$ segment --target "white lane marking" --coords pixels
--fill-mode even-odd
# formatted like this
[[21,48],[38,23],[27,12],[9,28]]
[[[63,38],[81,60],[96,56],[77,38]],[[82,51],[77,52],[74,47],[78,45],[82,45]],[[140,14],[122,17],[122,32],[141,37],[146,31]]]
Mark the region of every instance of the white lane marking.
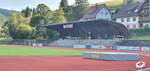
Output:
[[150,68],[146,68],[146,69],[135,70],[138,71],[149,71],[150,69]]

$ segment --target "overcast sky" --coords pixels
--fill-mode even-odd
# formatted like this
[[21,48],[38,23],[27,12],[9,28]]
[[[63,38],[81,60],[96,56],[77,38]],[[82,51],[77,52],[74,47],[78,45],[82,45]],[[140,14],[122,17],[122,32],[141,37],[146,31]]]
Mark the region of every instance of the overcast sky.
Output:
[[[31,8],[36,7],[38,4],[43,3],[47,5],[48,7],[49,5],[49,8],[53,10],[57,9],[61,0],[0,0],[0,8],[8,9],[13,10],[21,11],[21,10],[26,8],[28,6]],[[108,1],[110,0],[89,0],[89,3],[92,4],[96,3],[97,2],[101,2]],[[68,1],[70,5],[74,3],[74,0],[68,0]]]

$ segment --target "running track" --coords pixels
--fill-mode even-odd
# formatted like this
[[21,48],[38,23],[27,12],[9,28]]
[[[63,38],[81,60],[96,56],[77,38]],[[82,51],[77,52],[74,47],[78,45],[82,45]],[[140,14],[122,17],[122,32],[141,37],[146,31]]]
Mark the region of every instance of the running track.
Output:
[[[136,69],[135,65],[137,61],[100,61],[96,60],[82,59],[82,57],[80,56],[0,56],[0,71],[136,71]],[[146,63],[146,68],[149,68],[150,66],[150,56],[141,56],[141,59],[145,61]],[[53,49],[63,49],[80,50],[87,50],[89,49],[77,49],[67,48],[51,47]],[[131,52],[145,54],[147,55],[150,55],[150,52],[141,52],[133,51]],[[89,50],[91,51],[102,51],[109,52],[107,51],[113,52],[117,52],[112,50]],[[6,45],[8,46],[23,47],[28,47],[26,46],[22,46],[10,45]],[[117,51],[118,52],[129,52],[127,51]],[[43,48],[50,48],[48,47],[40,47]],[[5,45],[0,45],[3,46],[7,46]]]

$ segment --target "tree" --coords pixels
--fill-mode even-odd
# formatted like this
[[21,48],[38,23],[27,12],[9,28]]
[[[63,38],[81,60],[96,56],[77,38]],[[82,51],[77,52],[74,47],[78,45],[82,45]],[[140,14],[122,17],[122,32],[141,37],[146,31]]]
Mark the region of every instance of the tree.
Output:
[[50,40],[55,40],[59,39],[60,35],[59,33],[53,30],[47,29],[46,34],[47,32],[47,38]]
[[10,36],[13,36],[11,37],[15,36],[16,33],[15,29],[16,30],[18,24],[17,23],[17,17],[16,13],[12,13],[9,18],[8,23],[8,25],[7,25],[9,29]]
[[8,21],[6,21],[2,27],[2,31],[4,35],[5,38],[9,38],[10,37],[9,32],[8,26],[6,25],[8,25]]
[[60,4],[60,8],[63,8],[64,16],[65,17],[67,21],[73,21],[72,18],[73,11],[73,7],[68,5],[68,1],[66,0],[61,0]]
[[17,23],[19,24],[24,23],[24,19],[25,19],[23,15],[22,14],[18,14],[17,17]]
[[126,5],[128,1],[129,0],[123,0],[124,5]]
[[40,16],[36,16],[32,17],[30,22],[30,26],[35,27],[39,26],[43,24],[46,24],[47,22],[45,18],[46,17]]
[[26,17],[32,16],[32,8],[31,10],[28,6],[26,9],[25,16]]
[[1,14],[0,15],[0,25],[2,25],[7,21],[6,17]]
[[67,8],[68,6],[68,1],[66,0],[61,0],[60,5],[61,8]]
[[48,11],[46,15],[45,14],[45,18],[47,18],[47,19],[52,17],[54,13],[52,11]]
[[23,21],[25,21],[25,19],[22,14],[20,14],[12,13],[9,18],[7,26],[9,31],[10,36],[14,39],[27,39],[32,30],[32,27],[27,24]]
[[124,0],[123,4],[124,2],[124,5],[130,4],[141,0]]
[[129,4],[133,3],[133,0],[127,0],[127,4]]
[[36,15],[36,9],[34,7],[32,11],[33,16]]
[[16,29],[16,33],[15,37],[12,38],[19,39],[27,39],[30,34],[32,31],[32,27],[28,25],[23,24],[19,24],[17,28]]
[[63,8],[59,8],[61,9],[56,10],[54,14],[53,13],[53,17],[52,17],[50,22],[49,20],[49,24],[58,23],[62,23],[66,22],[66,18],[64,16]]
[[3,38],[3,31],[1,27],[0,30],[0,38]]
[[68,22],[73,21],[74,21],[73,11],[73,7],[72,6],[68,6],[64,11],[64,16],[67,20]]
[[0,15],[0,38],[6,37],[5,36],[5,35],[4,31],[3,26],[7,19],[1,14]]
[[28,7],[25,8],[27,9],[24,9],[20,12],[23,13],[25,17],[29,17],[32,16],[32,9],[31,9]]
[[89,5],[88,0],[75,0],[75,6],[73,12],[74,10],[74,14],[75,20],[78,20],[84,16],[84,15],[87,11],[89,7],[88,8]]
[[40,14],[40,15],[44,15],[45,16],[48,11],[52,11],[48,8],[48,6],[44,4],[39,4],[36,9],[36,12]]
[[88,1],[89,0],[75,0],[75,4],[76,6],[87,5],[89,4]]

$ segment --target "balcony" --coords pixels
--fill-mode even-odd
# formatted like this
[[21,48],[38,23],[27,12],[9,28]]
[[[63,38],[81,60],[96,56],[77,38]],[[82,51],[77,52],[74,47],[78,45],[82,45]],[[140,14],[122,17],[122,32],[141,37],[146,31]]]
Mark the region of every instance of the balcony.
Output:
[[150,6],[150,3],[146,3],[146,4],[143,5],[145,6]]
[[140,22],[150,22],[150,17],[145,18],[141,17],[139,19]]
[[150,15],[150,10],[146,10],[146,11],[141,12],[141,15]]

